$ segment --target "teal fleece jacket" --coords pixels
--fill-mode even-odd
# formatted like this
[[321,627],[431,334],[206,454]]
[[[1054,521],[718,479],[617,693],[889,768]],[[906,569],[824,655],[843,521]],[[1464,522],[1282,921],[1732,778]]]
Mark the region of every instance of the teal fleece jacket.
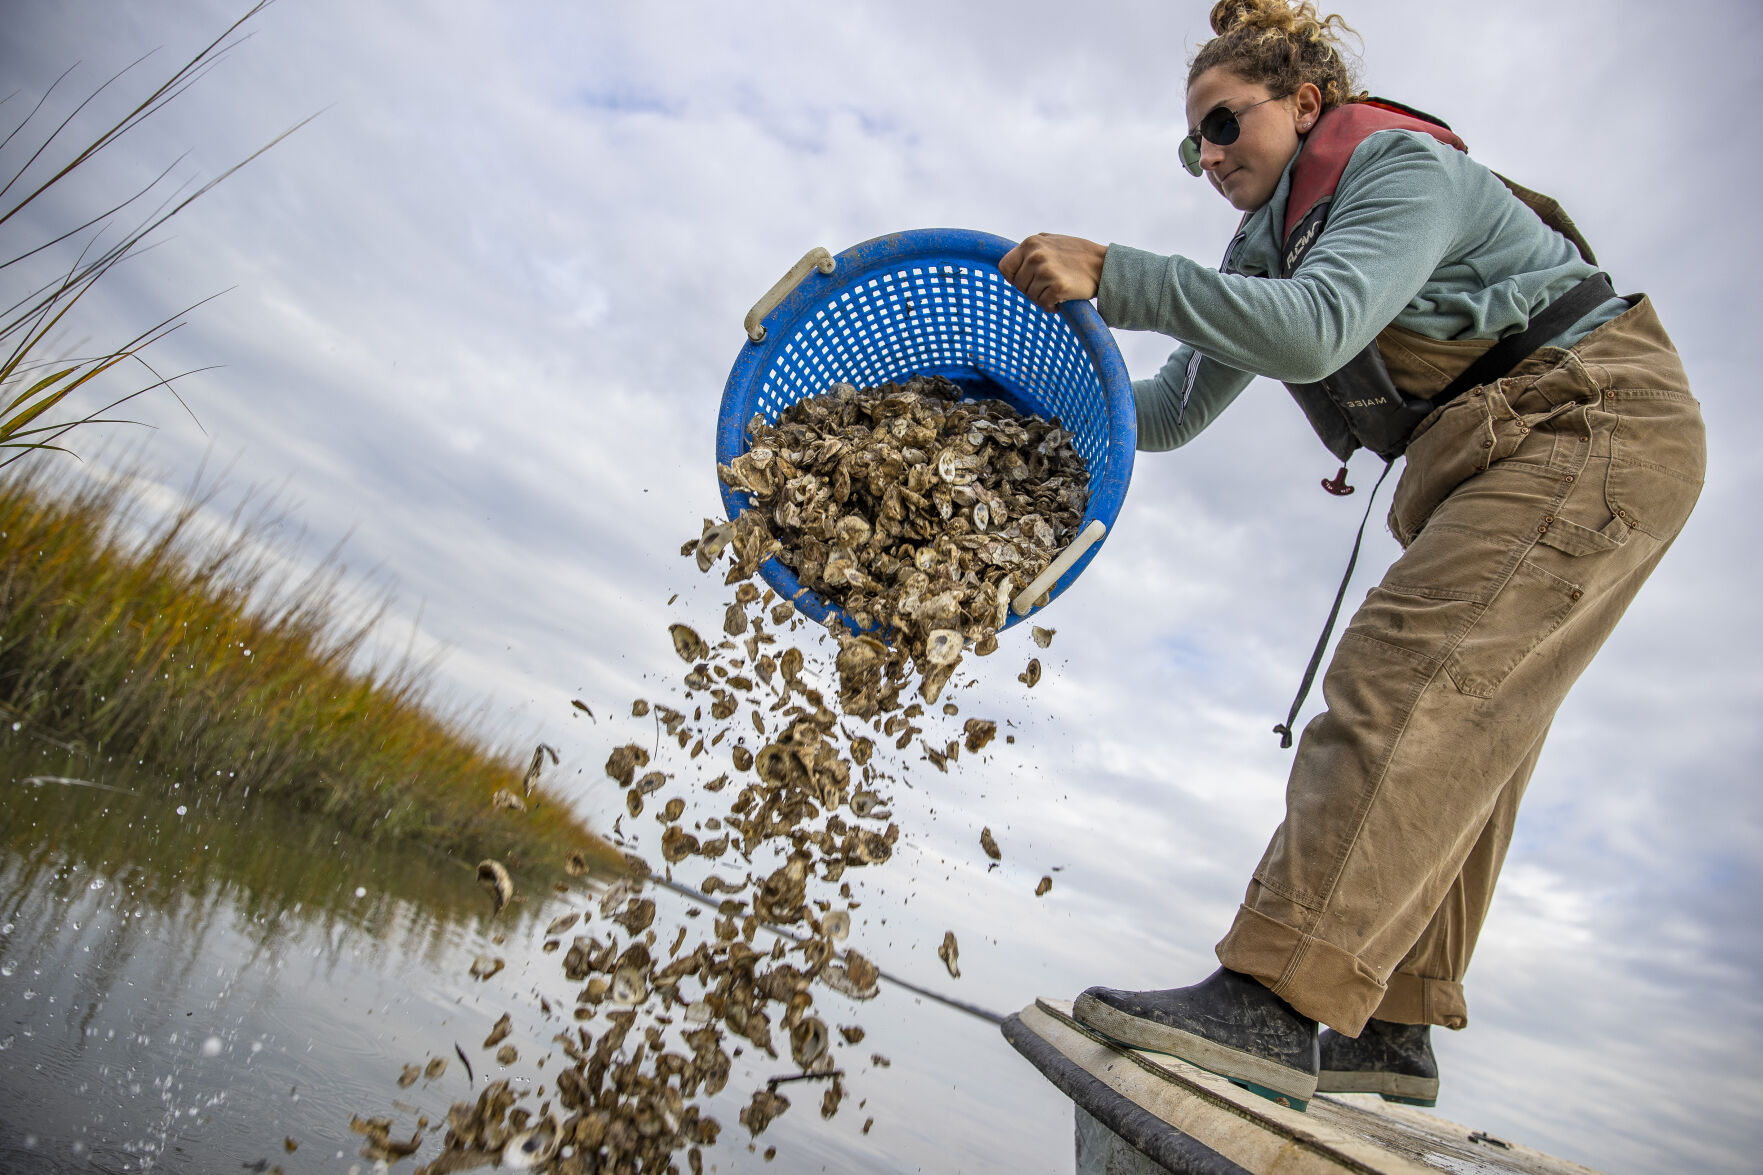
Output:
[[[1375,132],[1356,148],[1340,180],[1323,232],[1290,279],[1275,279],[1292,167],[1288,167],[1269,202],[1246,217],[1218,270],[1181,256],[1162,256],[1117,244],[1108,246],[1098,292],[1098,310],[1110,327],[1167,333],[1183,343],[1154,377],[1134,381],[1140,450],[1168,450],[1189,442],[1237,397],[1256,374],[1291,383],[1314,383],[1336,371],[1390,323],[1435,339],[1493,339],[1525,329],[1532,314],[1595,271],[1566,239],[1548,227],[1484,166],[1432,136],[1401,129]],[[1551,342],[1568,347],[1628,307],[1613,298]]]

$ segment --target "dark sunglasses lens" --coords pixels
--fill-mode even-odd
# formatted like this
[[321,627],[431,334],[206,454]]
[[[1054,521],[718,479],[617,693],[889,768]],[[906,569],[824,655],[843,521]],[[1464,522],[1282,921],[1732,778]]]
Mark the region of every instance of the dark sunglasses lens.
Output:
[[1227,146],[1234,143],[1239,136],[1240,126],[1236,114],[1221,106],[1208,113],[1199,125],[1199,132],[1207,140],[1219,146]]
[[1201,149],[1198,135],[1190,135],[1181,140],[1179,153],[1181,161],[1187,171],[1196,177],[1202,175],[1202,170],[1200,162]]

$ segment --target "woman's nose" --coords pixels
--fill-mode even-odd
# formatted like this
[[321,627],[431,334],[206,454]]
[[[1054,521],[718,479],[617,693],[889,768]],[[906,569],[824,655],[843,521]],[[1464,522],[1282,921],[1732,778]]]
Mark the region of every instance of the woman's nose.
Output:
[[1201,138],[1200,164],[1203,171],[1213,171],[1221,164],[1224,157],[1224,149],[1208,140]]

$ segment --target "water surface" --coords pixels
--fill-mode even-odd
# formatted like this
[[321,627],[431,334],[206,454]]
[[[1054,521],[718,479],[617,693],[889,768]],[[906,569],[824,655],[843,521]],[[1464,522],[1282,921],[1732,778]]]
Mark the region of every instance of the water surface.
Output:
[[[563,978],[559,955],[542,952],[543,926],[563,911],[586,909],[607,879],[575,881],[565,893],[540,888],[495,918],[468,861],[340,836],[319,818],[80,761],[13,740],[0,753],[0,1171],[110,1171],[368,1170],[350,1116],[390,1116],[402,1137],[499,1076],[540,1097],[577,987]],[[727,1089],[705,1107],[724,1127],[706,1167],[725,1172],[768,1170],[1062,1171],[1072,1167],[1070,1106],[1009,1050],[992,1024],[884,983],[881,997],[860,1005],[817,989],[816,1007],[829,1024],[863,1024],[866,1040],[840,1053],[848,1096],[834,1120],[820,1119],[818,1087],[783,1086],[795,1105],[752,1144],[735,1117],[756,1086],[794,1067],[750,1051],[738,1058]],[[708,933],[689,900],[652,886],[664,946],[683,922]],[[480,1044],[491,1024],[506,1011],[521,1058],[504,1070]],[[438,1080],[397,1087],[404,1064],[448,1060]],[[504,957],[507,969],[481,983],[467,973],[478,953]],[[397,1170],[410,1171],[439,1151],[439,1130]],[[454,1046],[471,1058],[472,1081]]]

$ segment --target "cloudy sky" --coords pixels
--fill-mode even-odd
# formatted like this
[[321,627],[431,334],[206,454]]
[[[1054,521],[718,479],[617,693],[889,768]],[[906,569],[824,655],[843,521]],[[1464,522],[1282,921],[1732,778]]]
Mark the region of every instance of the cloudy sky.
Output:
[[[714,414],[749,304],[809,246],[840,249],[889,230],[948,224],[1017,237],[1045,229],[1213,259],[1236,215],[1177,162],[1185,56],[1205,34],[1206,3],[885,3],[432,3],[278,0],[214,73],[114,148],[85,184],[10,233],[37,232],[174,163],[174,183],[210,177],[308,114],[314,121],[189,210],[154,250],[111,276],[76,338],[103,343],[221,289],[157,354],[161,371],[220,365],[179,385],[200,424],[162,395],[135,406],[153,428],[91,437],[80,450],[94,472],[141,459],[171,502],[205,461],[230,487],[275,489],[310,559],[340,542],[351,569],[398,589],[389,643],[441,654],[441,688],[496,738],[558,741],[582,811],[608,823],[618,796],[592,782],[618,727],[572,720],[573,695],[611,713],[675,673],[664,625],[679,617],[713,628],[723,600],[674,552],[719,505],[712,462]],[[1445,1115],[1613,1171],[1747,1170],[1763,1140],[1763,842],[1755,538],[1763,412],[1751,399],[1759,137],[1751,124],[1763,12],[1750,3],[1489,2],[1471,6],[1360,0],[1345,13],[1363,35],[1368,88],[1444,116],[1490,166],[1564,201],[1622,290],[1648,291],[1678,345],[1709,418],[1709,484],[1687,531],[1562,711],[1537,774],[1469,984],[1472,1028],[1441,1040]],[[948,987],[930,950],[946,925],[963,934],[963,998],[1004,1011],[1090,985],[1169,986],[1199,979],[1279,812],[1288,757],[1274,738],[1346,556],[1360,508],[1316,488],[1334,465],[1278,386],[1262,382],[1187,450],[1145,456],[1103,555],[1046,617],[1059,630],[1045,683],[1028,695],[1012,680],[1031,650],[1013,631],[962,707],[1018,723],[1018,743],[944,777],[920,764],[898,806],[908,841],[878,907],[903,911],[877,946],[885,966]],[[153,49],[133,78],[157,80],[240,14],[238,0],[11,0],[0,60],[9,129],[67,64],[76,95]],[[942,1133],[1038,1137],[999,1098],[994,1123],[945,1122]],[[1173,343],[1120,335],[1130,367],[1148,375]],[[1368,540],[1355,599],[1397,551],[1382,533]],[[969,1062],[978,1082],[1021,1066],[1001,1042]],[[982,823],[998,832],[1006,863],[988,874],[975,842]],[[1034,880],[1058,864],[1055,893],[1036,901]]]

